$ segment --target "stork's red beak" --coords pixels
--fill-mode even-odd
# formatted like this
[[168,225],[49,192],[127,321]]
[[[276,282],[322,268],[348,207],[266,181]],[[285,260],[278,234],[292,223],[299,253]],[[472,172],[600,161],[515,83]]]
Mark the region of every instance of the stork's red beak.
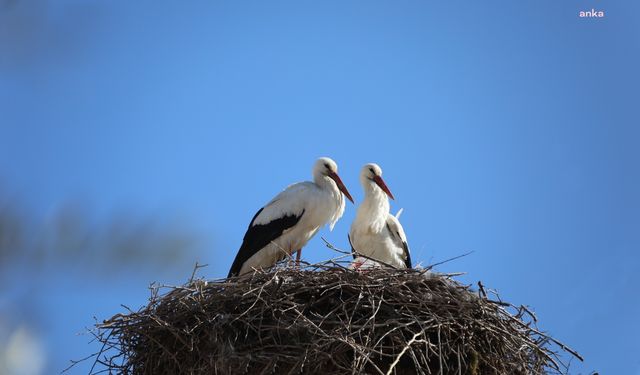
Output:
[[340,178],[336,173],[332,172],[328,176],[333,179],[337,185],[339,189],[346,197],[348,199],[353,203],[354,203],[354,201],[352,197],[343,183]]
[[374,175],[373,180],[389,197],[393,200],[395,199],[393,195],[388,188],[385,183],[383,179],[379,176],[375,176]]

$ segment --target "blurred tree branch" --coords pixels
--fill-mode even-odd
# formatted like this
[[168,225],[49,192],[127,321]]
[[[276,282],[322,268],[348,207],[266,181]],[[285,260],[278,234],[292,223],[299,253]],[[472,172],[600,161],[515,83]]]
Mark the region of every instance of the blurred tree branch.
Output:
[[7,199],[0,190],[0,274],[5,269],[18,266],[27,268],[31,271],[41,271],[47,267],[67,269],[86,269],[92,272],[107,272],[111,274],[129,271],[143,271],[156,272],[163,271],[181,264],[192,265],[196,260],[200,237],[193,231],[180,224],[156,218],[145,218],[125,213],[98,220],[90,214],[86,206],[76,203],[67,202],[46,218],[38,220],[28,213],[26,209],[14,200]]

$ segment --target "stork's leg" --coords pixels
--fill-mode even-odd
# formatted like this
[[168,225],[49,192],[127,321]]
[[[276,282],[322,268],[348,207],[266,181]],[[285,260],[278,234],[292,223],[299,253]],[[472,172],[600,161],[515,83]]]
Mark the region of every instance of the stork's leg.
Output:
[[296,256],[296,267],[299,268],[300,268],[301,251],[301,249],[299,249],[298,251],[297,249]]

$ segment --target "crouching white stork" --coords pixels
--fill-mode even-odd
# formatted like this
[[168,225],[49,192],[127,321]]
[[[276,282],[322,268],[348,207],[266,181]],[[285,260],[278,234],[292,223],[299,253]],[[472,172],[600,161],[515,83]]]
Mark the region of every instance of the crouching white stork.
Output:
[[254,268],[268,268],[298,250],[298,260],[301,250],[323,225],[329,223],[331,231],[337,221],[343,214],[345,207],[343,193],[353,204],[353,199],[337,174],[338,168],[336,163],[328,157],[321,157],[315,163],[313,169],[313,182],[306,181],[291,185],[280,193],[256,213],[248,227],[241,246],[229,271],[228,277],[239,275],[249,272]]
[[382,178],[382,169],[376,164],[372,163],[364,166],[361,171],[360,180],[365,192],[365,198],[358,209],[356,217],[352,224],[349,235],[349,239],[353,250],[358,253],[387,265],[397,268],[411,268],[412,266],[406,235],[398,219],[401,210],[396,217],[389,213],[390,206],[388,198],[395,199]]

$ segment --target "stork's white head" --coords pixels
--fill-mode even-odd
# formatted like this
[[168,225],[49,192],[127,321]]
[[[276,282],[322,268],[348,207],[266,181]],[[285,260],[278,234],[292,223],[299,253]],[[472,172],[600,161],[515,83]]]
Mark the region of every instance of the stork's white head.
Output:
[[330,158],[326,157],[321,157],[316,161],[314,165],[313,170],[314,182],[319,183],[327,178],[331,179],[336,184],[338,189],[353,203],[353,199],[345,186],[338,175],[338,167],[335,161]]
[[360,180],[362,185],[367,189],[381,189],[390,199],[395,199],[393,195],[388,188],[386,184],[382,178],[382,171],[379,165],[373,163],[369,163],[364,166],[361,171],[360,176]]

